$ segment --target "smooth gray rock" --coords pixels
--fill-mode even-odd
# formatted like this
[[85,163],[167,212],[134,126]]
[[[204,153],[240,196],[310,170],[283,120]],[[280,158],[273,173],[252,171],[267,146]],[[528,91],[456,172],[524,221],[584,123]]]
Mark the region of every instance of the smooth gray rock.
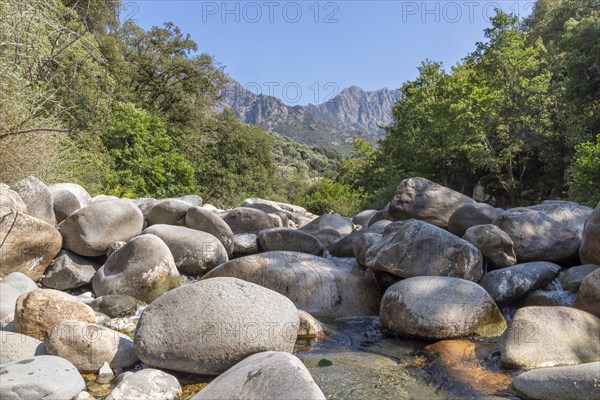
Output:
[[488,267],[489,270],[508,267],[516,264],[517,260],[514,249],[514,244],[510,236],[495,225],[489,224],[473,226],[467,229],[462,239],[472,244],[480,250],[483,256],[489,260]]
[[483,203],[470,203],[459,208],[453,213],[448,222],[448,231],[460,237],[462,237],[468,229],[474,226],[481,225],[491,224],[494,219],[501,214],[504,210],[490,206],[489,204]]
[[148,365],[177,371],[209,375],[218,375],[250,355],[264,351],[293,351],[299,324],[298,311],[291,301],[278,293],[252,283],[232,278],[214,278],[200,281],[168,292],[149,305],[142,314],[135,333],[135,348],[140,359]]
[[357,214],[353,217],[352,222],[356,225],[360,225],[364,227],[368,226],[370,221],[373,217],[378,211],[379,210],[366,210]]
[[413,220],[394,222],[385,228],[382,239],[370,247],[365,256],[366,260],[366,266],[371,269],[384,271],[405,278],[420,276],[444,276],[457,277],[477,282],[483,274],[483,261],[481,253],[475,246],[438,227],[422,221]]
[[234,235],[234,247],[233,254],[237,256],[242,256],[256,254],[258,253],[258,235],[251,233],[249,234],[238,234]]
[[354,241],[367,230],[363,229],[361,230],[355,230],[350,234],[344,237],[338,241],[328,246],[327,250],[331,256],[336,257],[354,257],[354,249],[353,247]]
[[109,363],[111,368],[123,368],[130,367],[138,361],[131,338],[119,332],[95,324],[66,320],[57,325],[47,340],[47,347],[48,353],[61,357],[71,362],[79,371],[88,372],[97,372],[105,363]]
[[600,319],[584,311],[568,307],[526,307],[518,309],[499,343],[502,364],[507,367],[520,368],[536,368],[571,365],[597,361],[600,361]]
[[499,215],[492,223],[508,234],[514,242],[517,259],[519,263],[531,261],[539,261],[558,262],[568,259],[577,255],[582,241],[583,227],[587,218],[591,213],[591,209],[571,202],[553,201],[529,207],[521,207],[508,210]]
[[179,199],[163,199],[155,203],[145,216],[149,226],[156,224],[162,224],[183,226],[186,214],[189,209],[194,206],[190,203]]
[[94,260],[82,257],[67,250],[62,250],[53,261],[45,273],[42,283],[45,287],[62,290],[72,289],[91,284],[91,280],[96,272],[96,270],[100,268],[101,264]]
[[34,217],[18,212],[6,207],[0,207],[0,250],[1,261],[0,266],[0,278],[13,272],[22,272],[35,281],[39,280],[50,263],[60,250],[62,242],[61,236],[54,226]]
[[52,184],[48,186],[49,191],[54,194],[54,192],[61,190],[65,190],[71,192],[77,199],[81,207],[85,207],[91,204],[92,202],[91,196],[89,194],[83,187],[77,184],[73,183],[59,183],[57,184]]
[[547,262],[530,262],[492,271],[483,276],[479,283],[492,297],[496,302],[501,303],[511,302],[524,297],[530,292],[546,285],[552,281],[560,271],[560,265]]
[[485,290],[475,283],[462,279],[447,277],[416,277],[403,280],[391,286],[386,292],[381,303],[380,317],[382,325],[391,332],[403,336],[431,339],[449,339],[475,335],[483,337],[495,337],[500,335],[506,327],[506,323],[502,314],[493,300]]
[[521,374],[513,379],[513,385],[519,394],[529,399],[536,400],[558,399],[565,400],[597,400],[600,396],[600,362],[595,362],[563,367],[535,369]]
[[38,289],[37,285],[28,277],[26,275],[19,272],[12,272],[0,281],[0,328],[4,328],[10,325],[14,320],[15,307],[18,297],[22,294]]
[[113,253],[96,273],[92,281],[92,286],[96,296],[113,295],[119,294],[132,296],[147,303],[151,302],[163,294],[181,284],[181,277],[176,267],[175,262],[168,247],[158,236],[146,234],[131,239],[125,246]]
[[367,263],[367,253],[371,247],[378,243],[383,239],[383,235],[378,233],[372,233],[367,231],[360,234],[353,242],[353,252],[359,265],[366,267]]
[[27,207],[27,211],[28,215],[39,219],[51,225],[56,225],[56,220],[53,205],[52,194],[46,185],[42,181],[32,176],[30,176],[16,183],[12,188],[15,192],[17,192]]
[[126,295],[104,295],[96,298],[88,304],[94,311],[100,312],[112,318],[131,316],[136,314],[138,307],[143,303],[134,297]]
[[20,293],[25,293],[33,290],[37,290],[39,288],[36,284],[31,278],[24,274],[20,272],[13,272],[3,277],[1,281],[4,284],[10,285]]
[[117,200],[120,198],[116,196],[99,194],[99,195],[94,196],[91,201],[94,203],[112,200]]
[[388,212],[388,219],[395,220],[417,219],[425,221],[442,228],[447,228],[449,220],[453,213],[461,207],[467,204],[475,204],[474,200],[460,193],[430,181],[426,179],[417,177],[406,179],[399,185],[390,204]]
[[130,372],[126,372],[120,382],[106,399],[107,400],[174,400],[178,399],[181,392],[181,386],[176,378],[162,371],[155,369],[148,368],[134,373]]
[[70,191],[65,189],[53,189],[52,194],[54,207],[54,211],[56,218],[58,224],[67,218],[67,217],[76,211],[91,204],[91,199],[87,200],[82,203],[81,199],[77,197],[77,195]]
[[78,395],[86,386],[83,378],[72,363],[62,358],[46,355],[42,355],[28,359],[0,365],[0,397],[4,400],[60,400],[71,399]]
[[13,332],[0,331],[0,365],[8,363],[32,358],[35,356],[47,354],[46,345],[42,342],[32,337]]
[[581,283],[580,287],[573,304],[574,307],[588,312],[600,318],[600,269],[598,269],[586,276]]
[[258,233],[258,241],[262,249],[267,252],[272,251],[293,251],[321,256],[325,251],[323,244],[314,236],[306,232],[290,228],[272,228],[263,230]]
[[228,261],[227,251],[219,240],[214,236],[209,233],[181,226],[168,225],[162,224],[157,224],[145,229],[141,234],[152,234],[158,236],[168,247],[174,259],[177,269],[182,273],[189,275],[201,275],[205,273],[219,265]]
[[344,237],[352,233],[354,226],[351,219],[337,214],[324,214],[305,225],[299,230],[309,233],[315,237],[326,247],[338,241]]
[[194,206],[201,206],[203,205],[203,201],[201,197],[197,195],[185,195],[175,198],[175,199],[184,201],[189,203],[193,205]]
[[268,351],[252,355],[241,361],[219,376],[192,398],[192,400],[226,400],[233,399],[278,400],[283,399],[290,400],[325,399],[324,395],[313,379],[310,373],[298,358],[288,353]]
[[317,317],[341,317],[377,315],[381,296],[377,283],[373,277],[367,274],[354,264],[349,264],[304,253],[275,251],[236,259],[215,268],[202,278],[208,280],[217,277],[230,277],[237,278],[260,285],[286,296],[299,308]]
[[294,216],[304,216],[308,213],[305,208],[295,205],[286,203],[278,202],[256,198],[249,198],[244,201],[241,207],[247,207],[260,209],[268,213],[276,213],[281,211],[285,212],[287,216],[291,218]]
[[579,288],[581,283],[585,277],[596,270],[600,268],[600,265],[594,264],[584,264],[586,265],[575,266],[570,268],[563,273],[561,278],[561,282],[564,289],[573,292],[577,292]]
[[579,250],[579,255],[582,263],[587,264],[600,264],[600,202],[589,216],[585,223],[582,236],[581,246]]
[[240,207],[226,212],[221,216],[222,218],[232,230],[233,234],[248,233],[255,233],[255,234],[264,229],[274,228],[275,226],[273,222],[265,212],[261,210],[245,207]]
[[187,227],[208,233],[216,237],[223,245],[229,256],[234,252],[234,244],[233,233],[225,221],[213,212],[201,207],[191,207],[186,213],[184,222]]
[[63,238],[63,247],[81,256],[97,256],[104,255],[111,244],[117,241],[127,241],[140,233],[143,226],[143,216],[140,210],[130,199],[120,199],[92,204],[73,213],[63,222],[60,231]]
[[9,186],[5,184],[0,184],[0,206],[9,208],[22,213],[27,213],[27,207],[17,192],[11,190]]

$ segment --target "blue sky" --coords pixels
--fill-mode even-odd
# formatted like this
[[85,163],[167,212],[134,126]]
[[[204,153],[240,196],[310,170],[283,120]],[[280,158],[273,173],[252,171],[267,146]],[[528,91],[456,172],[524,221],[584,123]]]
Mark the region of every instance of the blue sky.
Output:
[[211,54],[224,67],[227,74],[255,93],[271,94],[292,105],[324,102],[347,86],[356,85],[366,90],[374,90],[385,87],[398,88],[404,81],[415,78],[420,61],[426,59],[442,61],[447,69],[475,48],[475,42],[483,40],[483,29],[488,26],[494,7],[499,6],[506,11],[512,11],[524,16],[530,13],[534,2],[513,0],[487,1],[365,1],[361,0],[339,1],[211,1],[123,0],[121,19],[129,17],[146,29],[171,20],[198,43],[199,51]]

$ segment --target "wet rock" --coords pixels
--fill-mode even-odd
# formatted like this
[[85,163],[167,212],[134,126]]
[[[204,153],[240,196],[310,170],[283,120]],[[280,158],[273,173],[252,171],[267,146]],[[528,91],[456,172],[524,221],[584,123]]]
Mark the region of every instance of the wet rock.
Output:
[[485,290],[475,283],[462,279],[446,277],[416,277],[403,280],[393,285],[386,291],[381,304],[380,318],[383,326],[393,333],[403,336],[411,336],[429,339],[445,339],[458,338],[473,335],[485,337],[492,337],[499,336],[506,327],[506,323],[501,313],[493,300]]
[[442,228],[447,228],[449,220],[453,213],[461,207],[467,204],[475,204],[474,200],[460,193],[448,188],[442,186],[423,178],[411,178],[403,180],[398,187],[390,204],[388,212],[388,219],[395,220],[419,219]]
[[115,377],[114,373],[107,361],[102,366],[98,371],[98,377],[96,380],[97,383],[102,384],[107,384],[113,381]]
[[86,323],[93,323],[95,319],[94,311],[88,306],[79,301],[73,296],[66,293],[50,289],[45,289],[28,292],[22,295],[18,298],[15,311],[15,326],[18,333],[28,335],[40,340],[45,341],[56,327],[62,322],[67,320],[80,321]]
[[547,262],[530,262],[492,271],[483,276],[479,283],[492,297],[497,302],[502,303],[511,302],[523,297],[533,290],[543,287],[553,280],[560,270],[560,265]]
[[374,278],[361,271],[358,266],[303,253],[277,251],[239,258],[219,266],[205,275],[203,279],[218,277],[232,277],[255,283],[275,291],[287,297],[299,308],[317,316],[328,317],[377,315],[381,297],[377,283]]
[[111,255],[106,262],[96,273],[92,281],[93,290],[96,296],[114,295],[119,294],[132,296],[147,303],[149,303],[163,294],[181,284],[181,277],[175,266],[175,262],[168,247],[161,239],[154,235],[147,234],[133,238],[122,248]]
[[0,278],[13,272],[21,272],[35,281],[39,280],[50,263],[60,250],[62,243],[61,236],[54,226],[34,217],[20,213],[5,207],[0,207],[0,235],[3,239],[0,243]]
[[60,231],[63,238],[63,247],[79,255],[88,257],[104,255],[111,244],[117,241],[127,241],[140,233],[143,225],[143,217],[141,211],[129,200],[123,199],[102,202],[93,204],[79,210],[69,216],[62,224]]
[[325,397],[302,362],[296,357],[288,353],[268,351],[252,355],[235,365],[206,386],[191,400],[228,399],[261,399],[265,400],[294,399],[302,400],[307,399],[325,399]]
[[405,278],[420,276],[445,276],[456,277],[474,281],[478,281],[483,274],[481,252],[473,245],[444,230],[425,222],[416,220],[394,222],[385,228],[382,239],[370,247],[366,254],[366,266],[371,269],[384,271]]
[[182,273],[189,275],[201,275],[221,264],[228,261],[227,253],[221,242],[214,236],[209,233],[181,226],[158,224],[145,229],[142,233],[156,235],[167,245],[172,255],[178,270]]
[[516,368],[534,368],[572,365],[600,360],[600,319],[586,312],[568,307],[526,307],[518,309],[500,341],[500,348],[503,365]]
[[43,355],[6,364],[0,366],[0,398],[8,400],[34,400],[38,399],[57,400],[71,399],[78,395],[85,387],[85,382],[75,367],[68,361],[62,358],[48,355]]
[[[141,316],[135,335],[135,346],[137,354],[143,362],[156,367],[185,372],[209,375],[216,375],[223,372],[251,354],[264,351],[293,351],[299,324],[298,312],[293,303],[280,294],[252,283],[232,278],[213,278],[184,286],[167,293],[148,306]],[[197,312],[190,312],[190,304],[194,304]]]
[[325,331],[321,323],[310,314],[302,310],[298,310],[299,314],[300,322],[298,333],[298,338],[303,339],[322,338],[326,336]]

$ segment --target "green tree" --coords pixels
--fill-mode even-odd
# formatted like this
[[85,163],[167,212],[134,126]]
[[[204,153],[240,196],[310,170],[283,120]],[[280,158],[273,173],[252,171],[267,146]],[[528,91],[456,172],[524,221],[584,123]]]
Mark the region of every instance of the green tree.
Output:
[[116,102],[113,107],[108,123],[102,134],[102,141],[111,158],[113,171],[108,179],[106,191],[111,194],[127,197],[167,197],[194,193],[196,189],[193,170],[187,159],[176,150],[171,139],[166,132],[164,125],[161,119],[130,103],[124,103]]
[[363,195],[361,191],[355,190],[348,185],[325,178],[317,184],[302,198],[298,198],[298,203],[303,206],[308,210],[316,214],[324,214],[332,211],[345,216],[352,216],[361,210],[363,202]]
[[575,200],[593,207],[600,202],[600,187],[597,182],[600,182],[600,133],[596,138],[596,142],[589,142],[583,143],[577,146],[574,162],[569,171],[571,177],[569,185],[571,197]]

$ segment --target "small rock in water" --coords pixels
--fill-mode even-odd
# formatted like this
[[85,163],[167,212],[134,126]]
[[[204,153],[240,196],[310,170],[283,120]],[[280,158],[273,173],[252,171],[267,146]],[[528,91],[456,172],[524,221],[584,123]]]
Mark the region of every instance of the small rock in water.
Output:
[[133,373],[125,373],[122,377],[119,383],[106,399],[107,400],[174,400],[178,398],[182,388],[176,378],[166,373],[159,370],[149,368]]
[[113,381],[115,377],[115,375],[109,364],[105,362],[98,372],[98,376],[96,380],[97,383],[103,384],[107,384]]

